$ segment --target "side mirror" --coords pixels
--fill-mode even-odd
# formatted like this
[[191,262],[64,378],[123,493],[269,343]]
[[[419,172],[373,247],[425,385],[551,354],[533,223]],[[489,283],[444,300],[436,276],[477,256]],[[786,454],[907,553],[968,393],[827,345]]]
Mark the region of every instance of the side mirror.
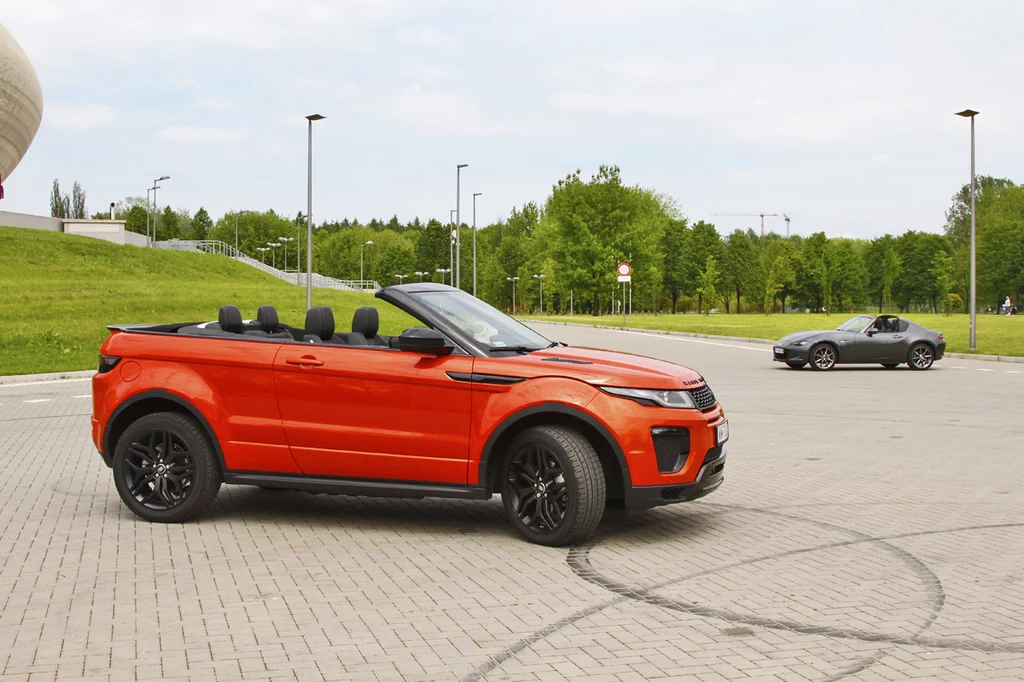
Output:
[[870,337],[874,336],[877,332],[877,330],[872,328],[867,330],[866,331],[866,335]]
[[398,346],[401,351],[408,351],[443,356],[449,354],[455,349],[439,331],[422,327],[414,327],[406,330],[399,336]]

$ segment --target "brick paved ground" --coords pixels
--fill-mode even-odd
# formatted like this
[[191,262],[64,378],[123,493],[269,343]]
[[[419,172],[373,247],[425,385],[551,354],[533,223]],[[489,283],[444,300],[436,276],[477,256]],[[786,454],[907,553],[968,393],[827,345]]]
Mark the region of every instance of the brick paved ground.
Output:
[[774,680],[1023,679],[1024,671],[1024,374],[999,364],[947,359],[927,374],[869,368],[822,373],[774,368],[764,347],[537,325],[553,338],[659,356],[701,369],[725,405],[733,425],[726,484],[708,499],[633,516],[609,514],[596,541],[567,551],[522,543],[502,516],[500,502],[394,501],[320,496],[225,486],[207,519],[172,527],[139,522],[120,505],[107,470],[88,441],[88,381],[0,387],[0,680],[310,680],[585,679]]

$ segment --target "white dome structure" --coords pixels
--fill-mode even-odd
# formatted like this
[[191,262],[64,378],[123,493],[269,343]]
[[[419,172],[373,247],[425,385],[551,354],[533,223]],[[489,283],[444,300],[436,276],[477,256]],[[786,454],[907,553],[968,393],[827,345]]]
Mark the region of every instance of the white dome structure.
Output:
[[0,182],[6,181],[26,153],[41,123],[43,103],[42,91],[36,73],[25,52],[4,26],[0,23]]

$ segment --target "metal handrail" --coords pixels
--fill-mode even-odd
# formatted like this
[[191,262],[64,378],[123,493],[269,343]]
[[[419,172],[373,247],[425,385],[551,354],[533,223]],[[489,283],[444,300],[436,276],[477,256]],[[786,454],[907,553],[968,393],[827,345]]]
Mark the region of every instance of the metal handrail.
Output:
[[[300,272],[279,270],[241,252],[231,245],[219,240],[172,240],[152,242],[153,248],[181,251],[207,253],[226,256],[260,270],[287,282],[302,286],[306,286],[306,273]],[[382,288],[375,280],[343,280],[314,273],[310,279],[311,285],[316,288],[322,288],[368,292],[376,292]]]

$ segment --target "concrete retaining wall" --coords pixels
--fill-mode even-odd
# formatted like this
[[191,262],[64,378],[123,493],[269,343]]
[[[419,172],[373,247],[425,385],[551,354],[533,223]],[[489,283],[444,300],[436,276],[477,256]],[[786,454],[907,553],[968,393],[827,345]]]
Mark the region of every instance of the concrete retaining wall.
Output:
[[146,246],[146,236],[130,232],[125,230],[125,220],[76,220],[68,219],[63,221],[64,233],[73,234],[95,238],[122,245],[127,244],[137,246]]
[[0,211],[0,225],[43,230],[58,232],[63,232],[62,219],[4,211]]

